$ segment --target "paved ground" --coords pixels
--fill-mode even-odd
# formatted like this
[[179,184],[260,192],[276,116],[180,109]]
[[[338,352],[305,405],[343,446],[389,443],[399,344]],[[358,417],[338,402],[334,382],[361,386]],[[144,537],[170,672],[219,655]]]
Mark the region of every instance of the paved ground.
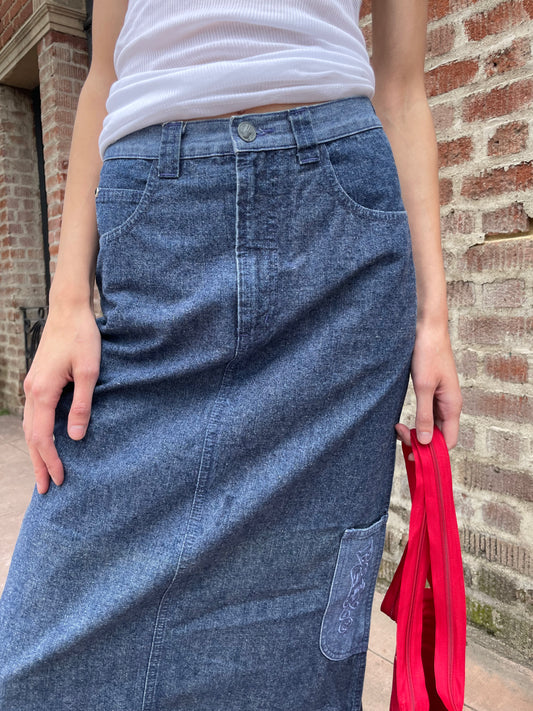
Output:
[[[467,647],[466,685],[465,709],[477,711],[533,711],[533,671],[509,661],[473,640],[474,633],[472,629]],[[14,416],[2,415],[0,422],[0,592],[3,587],[22,517],[33,488],[33,471],[23,435],[21,420]],[[376,593],[372,623],[364,697],[364,711],[389,711],[389,705],[395,638],[395,624],[379,610],[382,596]]]

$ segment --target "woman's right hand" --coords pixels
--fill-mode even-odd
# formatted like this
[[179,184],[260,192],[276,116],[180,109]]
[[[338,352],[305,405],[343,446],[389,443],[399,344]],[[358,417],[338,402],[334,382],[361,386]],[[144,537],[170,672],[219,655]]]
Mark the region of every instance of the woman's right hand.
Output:
[[30,369],[24,381],[25,403],[23,421],[24,434],[34,469],[38,493],[43,494],[48,490],[50,477],[58,487],[64,480],[63,466],[56,449],[53,436],[56,408],[63,389],[67,383],[74,381],[73,399],[68,418],[68,434],[73,439],[78,440],[84,437],[89,423],[93,393],[100,369],[101,347],[101,337],[91,306],[60,308],[50,310]]

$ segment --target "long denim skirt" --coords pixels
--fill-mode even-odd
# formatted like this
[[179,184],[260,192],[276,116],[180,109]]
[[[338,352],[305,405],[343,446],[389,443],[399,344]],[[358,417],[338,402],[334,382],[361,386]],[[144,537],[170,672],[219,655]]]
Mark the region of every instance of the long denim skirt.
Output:
[[107,146],[95,198],[100,246],[95,270],[103,315],[96,318],[102,341],[102,359],[87,433],[81,441],[70,440],[66,427],[74,386],[65,386],[56,411],[54,437],[66,473],[63,485],[33,496],[25,514],[0,606],[0,711],[360,711],[373,594],[382,554],[396,451],[395,431],[408,385],[416,322],[416,286],[409,227],[390,144],[368,98],[355,96],[287,110],[157,124],[133,132]]

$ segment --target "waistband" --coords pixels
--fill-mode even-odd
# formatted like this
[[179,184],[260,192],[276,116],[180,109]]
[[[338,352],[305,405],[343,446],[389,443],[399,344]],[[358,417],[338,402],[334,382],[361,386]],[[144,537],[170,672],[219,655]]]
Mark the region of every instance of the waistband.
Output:
[[[317,160],[317,144],[350,135],[359,131],[382,126],[367,96],[354,96],[272,112],[240,114],[229,117],[170,121],[159,124],[154,124],[127,134],[107,146],[104,153],[104,160],[115,158],[157,158],[166,165],[171,157],[192,158],[227,155],[252,151],[261,151],[296,148],[301,163]],[[173,167],[170,172],[175,175]]]

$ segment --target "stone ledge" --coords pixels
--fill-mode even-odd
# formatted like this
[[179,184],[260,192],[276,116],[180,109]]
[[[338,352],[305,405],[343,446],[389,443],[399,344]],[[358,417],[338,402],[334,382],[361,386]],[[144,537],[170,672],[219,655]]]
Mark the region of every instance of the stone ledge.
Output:
[[37,57],[37,44],[39,40],[52,30],[76,37],[87,38],[83,25],[86,19],[85,9],[68,6],[54,2],[45,1],[34,9],[33,14],[18,30],[4,47],[0,51],[0,83],[23,89],[32,89],[39,85],[39,75]]

